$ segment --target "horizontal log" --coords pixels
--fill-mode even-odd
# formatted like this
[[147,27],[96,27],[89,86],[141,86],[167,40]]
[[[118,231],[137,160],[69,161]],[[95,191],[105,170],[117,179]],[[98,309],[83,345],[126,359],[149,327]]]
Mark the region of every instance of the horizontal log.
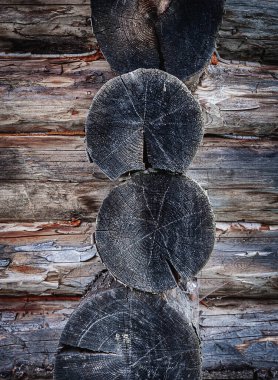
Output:
[[278,41],[277,34],[278,30],[277,26],[278,16],[278,5],[276,0],[266,0],[262,2],[255,0],[226,0],[226,10],[221,28],[219,33],[218,50],[223,57],[229,59],[235,59],[264,62],[275,64],[278,62]]
[[[207,306],[200,305],[200,329],[203,346],[203,361],[204,379],[254,379],[255,373],[263,373],[274,376],[277,365],[275,358],[277,358],[277,325],[275,321],[278,304],[274,301],[270,304],[266,301],[255,302],[232,299],[225,300],[210,300]],[[60,335],[71,313],[78,306],[78,299],[54,298],[36,298],[2,298],[0,302],[1,315],[0,322],[1,333],[0,348],[1,356],[0,375],[11,380],[25,376],[29,379],[52,378],[54,356],[56,352]]]
[[[89,0],[73,0],[67,1],[39,0],[35,3],[22,0],[1,0],[0,29],[1,33],[0,52],[10,52],[55,53],[80,53],[96,49],[96,40],[92,31],[90,18],[91,14]],[[225,12],[222,25],[219,33],[218,50],[223,57],[230,59],[252,60],[274,64],[278,62],[277,15],[278,6],[276,0],[266,0],[262,3],[255,0],[227,0],[225,6]]]
[[[1,272],[0,283],[0,294],[5,295],[65,295],[70,296],[83,295],[91,282],[98,273],[104,269],[94,247],[91,236],[95,228],[94,224],[74,220],[69,222],[65,221],[47,222],[49,223],[0,224],[0,252],[1,256],[0,265]],[[262,297],[273,298],[277,297],[277,271],[278,257],[277,253],[278,233],[278,227],[258,224],[217,223],[217,236],[214,250],[210,259],[198,276],[200,298],[205,300],[206,297],[251,297],[258,298]]]
[[9,52],[24,53],[24,52],[48,54],[58,53],[62,53],[66,54],[92,51],[96,49],[96,40],[93,34],[91,24],[91,13],[88,0],[85,4],[72,4],[65,2],[62,4],[50,4],[47,0],[38,4],[17,4],[1,5],[2,10],[0,18],[0,31],[1,35],[0,48],[0,52]]
[[[0,131],[5,133],[52,132],[83,131],[86,117],[93,97],[103,84],[113,77],[110,67],[105,61],[89,61],[95,57],[87,57],[79,58],[35,59],[28,60],[18,59],[0,59],[0,92],[2,100],[0,107]],[[202,80],[196,92],[197,97],[202,105],[205,122],[206,133],[217,134],[256,135],[262,136],[277,134],[277,120],[276,116],[277,96],[277,67],[252,66],[243,64],[232,64],[220,63],[208,67],[207,74]]]
[[[60,220],[69,220],[74,217],[89,221],[94,221],[100,206],[114,184],[103,176],[96,167],[88,163],[85,152],[84,137],[72,136],[2,136],[0,144],[1,166],[0,175],[1,182],[0,189],[1,198],[6,200],[0,204],[0,218],[1,222]],[[275,202],[277,198],[277,142],[268,140],[241,140],[206,138],[198,152],[188,172],[188,176],[196,180],[207,190],[217,221],[235,221],[264,222],[270,224],[276,223],[276,213]]]
[[278,352],[277,319],[277,301],[269,306],[266,301],[261,302],[245,301],[229,299],[222,301],[213,301],[209,302],[206,309],[201,308],[200,315],[200,323],[201,335],[203,346],[204,368],[214,370],[218,367],[234,370],[242,368],[244,360],[245,368],[274,368],[278,369],[276,360]]

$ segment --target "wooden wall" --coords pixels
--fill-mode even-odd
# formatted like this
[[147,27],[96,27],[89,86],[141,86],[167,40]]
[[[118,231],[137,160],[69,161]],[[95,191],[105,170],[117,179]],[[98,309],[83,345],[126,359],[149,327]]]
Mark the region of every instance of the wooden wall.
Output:
[[[96,214],[103,199],[113,184],[88,163],[84,148],[84,122],[91,100],[100,87],[113,76],[108,64],[99,58],[96,43],[91,30],[89,4],[88,0],[35,0],[0,0],[0,95],[0,332],[0,379],[43,379],[52,377],[53,360],[60,334],[71,312],[76,306],[92,280],[104,268],[97,255],[92,239]],[[198,278],[200,294],[200,324],[203,341],[204,366],[204,379],[274,379],[278,370],[277,365],[278,346],[277,325],[277,244],[278,240],[277,201],[278,162],[277,157],[277,105],[278,51],[277,25],[278,3],[273,0],[227,0],[223,25],[219,33],[218,51],[221,59],[209,66],[196,92],[202,106],[206,128],[204,141],[188,173],[206,189],[214,209],[217,223],[217,239],[212,257]]]

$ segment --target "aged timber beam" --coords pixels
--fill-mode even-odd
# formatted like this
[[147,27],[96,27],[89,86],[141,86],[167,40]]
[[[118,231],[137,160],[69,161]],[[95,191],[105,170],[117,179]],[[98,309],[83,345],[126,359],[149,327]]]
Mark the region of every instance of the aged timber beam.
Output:
[[109,0],[91,0],[92,16],[92,23],[95,35],[106,58],[112,68],[120,75],[141,68],[156,68],[167,72],[182,80],[193,84],[193,78],[198,79],[206,65],[210,61],[215,45],[215,41],[218,29],[222,20],[224,0],[196,0],[192,2],[188,0],[132,0],[128,2],[120,0],[116,2]]
[[[96,40],[93,36],[90,19],[90,0],[60,0],[58,4],[56,0],[39,0],[34,3],[26,5],[26,0],[0,0],[1,10],[0,18],[1,28],[0,52],[48,54],[53,53],[67,54],[93,51],[97,49]],[[265,0],[261,2],[254,0],[226,0],[223,22],[219,32],[218,43],[218,50],[223,57],[227,59],[250,60],[274,64],[278,62],[277,48],[278,42],[277,37],[277,10],[278,6],[276,0]]]
[[[83,132],[88,109],[96,93],[113,75],[107,62],[103,61],[90,62],[87,58],[77,58],[37,59],[0,59],[1,98],[0,109],[0,131],[6,133],[18,133],[47,132],[56,133]],[[196,92],[197,97],[202,105],[205,122],[205,133],[223,135],[227,134],[265,136],[277,134],[276,106],[277,102],[277,67],[264,66],[241,63],[220,63],[216,65],[210,65]]]
[[86,122],[86,134],[87,150],[91,161],[96,163],[109,178],[114,180],[127,172],[144,170],[150,168],[182,173],[186,171],[195,155],[203,137],[203,122],[200,106],[188,89],[179,79],[162,71],[154,69],[139,69],[132,72],[116,77],[103,86],[94,99],[91,105]]
[[[22,136],[10,135],[1,137],[0,142],[1,166],[0,175],[1,182],[0,191],[7,201],[0,204],[0,220],[8,222],[17,222],[55,220],[68,220],[72,218],[79,218],[94,221],[101,202],[108,193],[111,185],[95,166],[91,167],[87,161],[85,150],[84,137],[72,136]],[[269,224],[275,224],[277,219],[274,204],[277,194],[276,186],[277,178],[277,142],[268,140],[205,138],[203,143],[188,171],[188,175],[198,182],[209,192],[216,216],[217,221],[242,221],[263,222]]]
[[[104,268],[91,241],[91,235],[94,224],[77,221],[63,221],[36,223],[30,223],[0,224],[0,251],[1,257],[0,266],[1,270],[0,289],[1,295],[65,295],[69,296],[84,295],[90,283]],[[243,223],[216,223],[216,240],[213,252],[208,262],[198,277],[200,298],[221,296],[251,298],[275,298],[277,291],[277,257],[278,231],[277,226],[268,226],[257,223],[253,224]]]

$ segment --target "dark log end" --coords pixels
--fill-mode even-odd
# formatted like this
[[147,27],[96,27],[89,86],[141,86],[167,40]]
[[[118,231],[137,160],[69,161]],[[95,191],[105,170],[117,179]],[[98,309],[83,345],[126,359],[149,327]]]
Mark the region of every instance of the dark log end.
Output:
[[90,156],[109,178],[114,179],[127,172],[152,168],[182,173],[187,169],[195,154],[203,136],[203,123],[201,111],[199,104],[182,82],[173,76],[158,70],[139,69],[134,72],[126,74],[111,80],[100,90],[94,99],[86,123],[87,149]]
[[196,380],[200,378],[201,365],[199,341],[195,331],[190,322],[166,303],[161,297],[128,290],[124,288],[119,288],[101,292],[91,296],[73,313],[62,334],[60,342],[60,348],[56,358],[54,380],[74,380],[133,379],[189,379]]
[[95,34],[106,58],[114,70],[121,74],[140,68],[157,68],[168,72],[183,80],[187,80],[193,75],[201,71],[210,60],[215,44],[216,35],[222,19],[224,4],[224,0],[130,0],[121,0],[117,1],[109,0],[91,0],[92,14],[92,21]]
[[182,176],[157,173],[134,175],[130,180],[114,189],[104,201],[97,218],[96,235],[96,242],[98,251],[104,263],[114,276],[125,285],[148,292],[160,292],[176,286],[181,278],[188,279],[197,274],[207,262],[214,245],[214,223],[212,210],[206,195],[196,182]]

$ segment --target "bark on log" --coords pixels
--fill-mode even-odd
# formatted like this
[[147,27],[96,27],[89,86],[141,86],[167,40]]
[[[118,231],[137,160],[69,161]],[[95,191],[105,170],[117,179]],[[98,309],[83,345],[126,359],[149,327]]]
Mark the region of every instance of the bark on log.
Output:
[[[219,25],[222,19],[224,0],[196,0],[192,2],[185,0],[181,1],[157,0],[131,0],[127,3],[123,1],[99,0],[91,0],[93,29],[102,50],[113,70],[122,74],[141,68],[154,68],[163,70],[182,80],[186,81],[202,71],[211,58]],[[193,48],[198,45],[198,49]]]
[[[71,316],[61,335],[59,350],[56,356],[54,376],[55,380],[64,379],[97,379],[110,378],[117,379],[146,378],[159,379],[163,378],[176,379],[187,378],[199,379],[201,370],[201,357],[198,337],[192,321],[176,310],[167,300],[167,295],[149,295],[136,291],[132,291],[112,283],[112,285],[107,284],[90,292]],[[177,293],[179,300],[179,309],[190,311],[189,300],[185,295]]]
[[185,177],[158,173],[136,174],[127,182],[114,189],[104,201],[98,214],[96,228],[96,243],[97,249],[104,263],[112,274],[120,281],[130,287],[144,291],[157,293],[176,286],[180,279],[189,280],[205,265],[213,248],[214,242],[214,217],[208,199],[197,183]]
[[[94,51],[97,47],[95,38],[92,32],[90,17],[90,0],[71,0],[67,1],[59,0],[38,0],[27,5],[25,0],[1,0],[0,31],[1,29],[0,51],[4,52],[44,54],[54,53],[67,54]],[[274,64],[278,63],[277,16],[277,0],[265,0],[261,2],[254,0],[226,0],[224,16],[218,39],[218,50],[223,57],[227,59],[250,60]],[[175,56],[171,51],[174,60]]]
[[[277,370],[277,301],[273,300],[270,304],[268,300],[255,301],[236,299],[221,300],[213,299],[208,301],[206,305],[200,305],[200,331],[203,344],[203,379],[248,379],[253,380],[257,373],[264,368],[265,378],[273,379]],[[71,314],[78,304],[79,300],[57,297],[30,298],[2,298],[0,304],[1,315],[0,320],[1,331],[0,350],[1,359],[0,364],[0,373],[2,377],[14,380],[24,376],[30,379],[52,378],[54,358],[61,333]]]
[[111,179],[115,179],[127,172],[151,168],[183,173],[189,166],[195,155],[203,135],[203,124],[200,106],[184,84],[176,78],[159,70],[140,69],[113,79],[103,86],[94,99],[89,112],[86,123],[86,131],[87,149],[90,159],[97,164],[104,173]]
[[[65,221],[37,223],[9,224],[0,225],[0,245],[1,264],[0,294],[5,295],[65,295],[69,296],[84,295],[89,284],[104,268],[91,241],[91,234],[95,226],[77,220],[70,222]],[[222,297],[277,298],[277,263],[278,259],[277,252],[278,236],[277,227],[258,224],[216,223],[216,230],[217,236],[214,250],[208,262],[198,276],[200,298],[224,296]]]
[[[11,135],[0,138],[1,169],[0,174],[1,183],[0,188],[1,197],[6,200],[0,204],[0,220],[3,222],[59,220],[68,220],[75,218],[93,221],[103,200],[113,185],[96,171],[94,176],[85,154],[85,148],[83,138],[66,136],[15,136]],[[187,174],[199,182],[201,186],[207,189],[217,221],[236,221],[263,222],[269,224],[277,222],[275,207],[275,202],[277,198],[277,142],[265,140],[210,139],[205,140]]]
[[[86,62],[86,56],[83,60],[79,58],[58,59],[0,60],[0,88],[2,100],[0,104],[0,130],[7,133],[48,132],[54,133],[83,132],[86,116],[93,97],[103,84],[112,77],[111,69],[105,61]],[[277,134],[277,119],[276,115],[277,101],[277,67],[268,67],[239,64],[228,64],[220,63],[215,66],[209,66],[208,71],[197,90],[196,94],[203,108],[203,115],[205,119],[205,133],[218,134],[256,135],[265,136]]]

